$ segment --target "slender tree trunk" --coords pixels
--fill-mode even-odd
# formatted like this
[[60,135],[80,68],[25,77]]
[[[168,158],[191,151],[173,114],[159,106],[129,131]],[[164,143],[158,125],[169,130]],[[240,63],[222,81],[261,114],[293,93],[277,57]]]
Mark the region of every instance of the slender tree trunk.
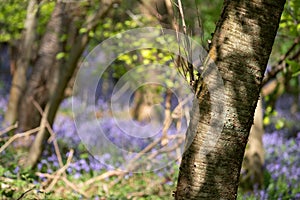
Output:
[[167,144],[168,142],[168,137],[167,132],[171,125],[172,121],[171,113],[171,109],[172,91],[168,89],[166,90],[165,105],[165,112],[164,110],[165,117],[163,125],[162,132],[161,145],[163,146]]
[[55,71],[58,66],[56,62],[56,55],[62,51],[62,44],[60,41],[60,37],[63,32],[64,26],[65,3],[59,2],[56,4],[47,27],[46,32],[41,41],[37,59],[34,65],[32,73],[25,92],[25,95],[20,104],[18,120],[19,119],[19,131],[25,131],[36,127],[40,125],[41,116],[36,107],[34,106],[33,101],[36,101],[43,110],[49,98],[49,92],[51,85],[51,80]]
[[56,62],[59,64],[58,68],[54,71],[52,79],[50,79],[51,83],[48,88],[50,88],[48,92],[49,98],[46,104],[41,122],[41,128],[36,137],[30,149],[30,151],[27,157],[27,161],[25,164],[26,166],[31,168],[36,165],[42,153],[44,147],[43,142],[49,137],[49,133],[44,123],[48,122],[52,126],[58,109],[61,102],[64,96],[64,92],[78,65],[78,62],[89,40],[89,31],[94,30],[99,23],[99,22],[108,12],[112,6],[114,0],[108,0],[103,2],[100,10],[93,15],[86,19],[86,23],[82,26],[87,29],[87,33],[77,35],[72,43],[72,47],[69,53],[69,57],[64,61]]
[[140,9],[142,14],[143,14],[148,18],[156,18],[159,22],[162,27],[165,28],[176,30],[179,28],[176,22],[174,14],[171,0],[138,0]]
[[264,132],[263,125],[263,117],[262,104],[262,100],[259,100],[255,111],[254,118],[254,123],[251,128],[250,132],[249,139],[246,149],[242,166],[242,176],[240,182],[240,186],[245,190],[253,190],[255,185],[261,188],[263,185],[263,180],[264,176],[263,175],[264,153],[262,138]]
[[[191,123],[187,133],[187,141],[192,140],[191,144],[187,146],[183,155],[179,173],[177,189],[174,195],[176,199],[236,199],[240,173],[244,152],[248,139],[249,132],[253,121],[253,117],[257,102],[261,86],[263,76],[277,31],[281,14],[284,8],[285,0],[246,0],[242,1],[236,0],[225,0],[222,12],[213,37],[212,44],[209,54],[209,64],[214,61],[223,79],[224,85],[224,91],[217,90],[213,95],[209,95],[207,83],[212,84],[216,82],[216,76],[211,76],[201,85],[197,85],[195,104]],[[218,113],[212,113],[211,102],[215,99],[222,95],[223,91],[225,96],[223,109],[225,113],[225,119],[223,128],[220,132],[210,120]],[[216,143],[212,146],[210,140],[217,137]],[[202,89],[198,93],[200,86]]]
[[27,167],[32,167],[36,165],[40,157],[43,150],[43,142],[49,137],[49,133],[47,128],[44,126],[47,121],[52,127],[55,117],[56,113],[63,98],[65,89],[67,87],[68,83],[72,76],[75,69],[76,69],[78,60],[79,60],[84,49],[88,41],[88,36],[84,35],[74,48],[73,54],[71,54],[70,61],[59,67],[55,74],[56,77],[52,84],[52,88],[49,93],[50,98],[46,105],[41,122],[41,128],[36,137],[30,149],[29,155],[26,157],[28,158],[26,164]]
[[16,121],[18,114],[18,108],[20,100],[24,93],[27,83],[26,75],[28,67],[29,67],[33,52],[33,48],[36,37],[37,13],[38,15],[39,5],[38,0],[30,0],[28,6],[27,11],[27,15],[25,23],[25,29],[23,33],[23,38],[21,41],[19,52],[22,52],[18,57],[16,61],[16,68],[12,69],[13,75],[12,85],[10,90],[10,94],[8,104],[8,108],[5,114],[4,122],[8,124],[12,124]]
[[18,56],[20,49],[19,41],[15,41],[15,42],[10,43],[9,47],[9,51],[10,65],[10,71],[11,75],[14,75],[15,70],[16,72]]

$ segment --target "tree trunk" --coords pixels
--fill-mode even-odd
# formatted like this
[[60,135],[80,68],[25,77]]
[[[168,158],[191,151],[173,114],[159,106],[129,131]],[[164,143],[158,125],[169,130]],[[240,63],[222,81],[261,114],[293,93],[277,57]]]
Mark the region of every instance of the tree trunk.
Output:
[[44,126],[47,121],[52,127],[55,117],[56,113],[63,98],[65,89],[67,87],[68,83],[72,76],[77,66],[77,63],[80,58],[83,51],[88,41],[88,36],[85,34],[81,39],[77,41],[78,43],[72,48],[74,48],[69,59],[69,62],[61,64],[61,65],[58,69],[54,75],[56,76],[52,83],[52,87],[49,93],[50,98],[46,105],[41,122],[40,126],[41,128],[36,137],[30,149],[29,156],[28,154],[27,159],[26,166],[31,168],[35,166],[41,155],[43,150],[43,142],[49,137],[49,133],[47,128]]
[[177,21],[176,20],[175,16],[176,14],[174,13],[173,6],[174,2],[170,0],[150,0],[152,1],[146,0],[139,0],[141,13],[145,15],[145,17],[150,18],[155,18],[157,19],[159,23],[163,28],[172,29],[176,31],[179,31],[179,26]]
[[171,108],[172,92],[170,89],[167,89],[166,92],[165,102],[164,121],[162,131],[161,145],[163,146],[169,143],[167,132],[170,127],[172,122],[172,118],[171,114],[172,114]]
[[255,185],[262,189],[264,174],[263,176],[264,153],[262,138],[264,132],[263,125],[263,117],[262,104],[262,100],[259,100],[255,111],[254,118],[254,123],[251,128],[250,132],[249,139],[245,152],[244,158],[242,166],[242,176],[240,182],[240,186],[245,190],[253,190]]
[[38,0],[30,0],[28,6],[27,11],[27,15],[25,23],[25,28],[23,33],[23,37],[21,41],[19,52],[22,52],[18,57],[16,61],[16,68],[12,67],[13,76],[12,85],[10,90],[10,94],[8,103],[8,107],[6,112],[4,122],[8,124],[12,124],[16,121],[18,112],[18,107],[22,96],[26,87],[27,83],[26,75],[28,67],[29,67],[33,52],[33,48],[32,48],[36,38],[36,30],[38,10],[39,10]]
[[49,87],[50,88],[48,92],[49,98],[46,104],[41,123],[41,128],[36,137],[30,149],[25,165],[30,168],[34,167],[37,163],[42,153],[44,147],[43,142],[49,137],[49,133],[44,123],[48,122],[52,127],[56,114],[56,113],[63,98],[65,90],[76,69],[79,60],[89,40],[89,31],[94,30],[99,23],[100,19],[104,17],[111,8],[114,1],[112,0],[107,0],[102,3],[100,10],[93,15],[88,18],[83,26],[87,29],[87,32],[82,34],[77,35],[72,43],[72,47],[69,53],[69,57],[63,62],[59,62],[59,67],[54,71],[52,79],[50,79],[51,83]]
[[36,127],[40,125],[41,116],[38,110],[33,103],[35,100],[43,110],[49,98],[49,92],[51,85],[50,81],[53,76],[53,74],[58,66],[56,62],[56,55],[62,51],[62,44],[60,41],[60,37],[63,32],[64,25],[65,5],[64,3],[58,2],[55,6],[54,10],[52,14],[49,22],[47,26],[46,32],[41,41],[37,59],[33,67],[33,71],[30,77],[25,93],[24,97],[20,104],[18,120],[19,118],[19,130],[24,131],[29,130]]
[[[187,138],[186,142],[191,141],[191,145],[186,145],[185,151],[182,158],[178,180],[177,190],[174,195],[176,199],[236,199],[240,173],[244,152],[248,139],[249,132],[251,127],[264,73],[276,34],[285,2],[284,0],[246,0],[242,1],[236,0],[225,0],[222,12],[214,34],[205,72],[211,69],[211,62],[215,63],[222,78],[224,83],[224,91],[216,89],[213,95],[209,95],[208,84],[213,84],[218,81],[216,76],[208,76],[207,80],[196,88],[196,97],[194,101],[195,106],[193,107],[192,118],[187,134]],[[224,105],[222,109],[225,116],[223,128],[220,131],[215,125],[219,121],[210,121],[217,117],[220,113],[212,113],[213,109],[212,104],[216,99],[221,97],[224,93]],[[216,140],[215,145],[210,141],[214,139]]]

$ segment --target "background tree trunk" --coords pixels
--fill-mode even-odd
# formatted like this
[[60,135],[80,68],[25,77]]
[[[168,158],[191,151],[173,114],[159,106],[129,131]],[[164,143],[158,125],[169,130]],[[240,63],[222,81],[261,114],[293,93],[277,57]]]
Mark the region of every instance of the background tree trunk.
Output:
[[60,40],[60,36],[62,35],[65,23],[64,19],[65,11],[65,3],[60,2],[56,3],[56,4],[47,27],[46,32],[41,41],[37,59],[34,65],[32,73],[26,89],[24,97],[21,102],[19,110],[19,131],[25,131],[36,127],[40,125],[41,116],[36,107],[34,106],[33,101],[36,101],[43,110],[49,98],[49,92],[51,85],[51,80],[55,72],[55,68],[57,68],[58,64],[56,61],[56,55],[63,50],[61,41]]
[[39,9],[39,5],[38,0],[30,0],[28,6],[27,11],[27,15],[25,23],[25,28],[23,32],[23,37],[21,41],[21,45],[17,47],[19,47],[19,52],[18,56],[16,60],[16,67],[12,70],[13,76],[12,85],[10,90],[10,94],[8,103],[8,107],[6,112],[4,122],[8,124],[12,124],[16,121],[18,112],[18,108],[20,100],[23,94],[27,84],[27,80],[26,75],[28,67],[29,67],[33,52],[33,48],[36,37],[36,33],[37,17]]
[[[208,69],[211,62],[215,63],[224,81],[224,91],[217,91],[214,95],[210,95],[206,83],[214,84],[217,77],[211,75],[206,82],[202,84],[202,89],[198,94],[198,89],[201,85],[197,85],[195,104],[198,104],[199,111],[194,105],[190,126],[187,133],[187,141],[191,137],[191,145],[186,148],[182,158],[178,180],[177,190],[174,195],[176,199],[236,199],[240,173],[244,152],[248,139],[249,132],[251,127],[264,73],[276,34],[285,2],[284,0],[268,0],[264,1],[254,0],[246,0],[242,1],[234,0],[230,1],[226,0],[223,5],[223,9],[213,37],[212,44],[209,54]],[[218,113],[211,113],[211,102],[215,99],[219,98],[222,92],[225,93],[224,105],[225,119],[223,128],[221,132],[209,121]],[[211,146],[210,139],[219,137],[215,145]]]
[[242,176],[240,182],[240,186],[245,190],[253,190],[255,185],[261,188],[263,185],[263,180],[264,176],[263,173],[264,155],[264,151],[262,139],[264,131],[263,126],[263,119],[262,100],[260,99],[257,104],[254,116],[254,123],[251,128],[250,132],[249,139],[245,152],[244,158],[242,166]]
[[[30,168],[34,167],[37,163],[40,157],[43,150],[43,142],[49,137],[49,133],[47,128],[45,126],[46,121],[52,126],[58,109],[60,104],[63,99],[65,90],[77,67],[78,67],[78,63],[84,50],[90,39],[88,33],[96,28],[100,21],[108,12],[112,6],[114,0],[107,0],[102,3],[98,12],[93,15],[89,16],[83,26],[87,30],[85,33],[79,34],[71,40],[72,48],[70,51],[68,59],[56,62],[58,66],[53,73],[50,80],[49,89],[46,93],[49,97],[46,102],[42,120],[39,120],[41,128],[36,137],[30,149],[30,151],[27,157],[25,165]],[[75,23],[75,21],[69,21],[69,23]],[[69,19],[73,19],[70,16]]]

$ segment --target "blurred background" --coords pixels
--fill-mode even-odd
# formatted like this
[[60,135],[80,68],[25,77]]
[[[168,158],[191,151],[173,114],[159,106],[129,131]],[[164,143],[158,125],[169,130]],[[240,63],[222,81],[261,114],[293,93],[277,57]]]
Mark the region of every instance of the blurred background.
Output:
[[[123,31],[150,26],[182,31],[183,22],[176,3],[170,0],[81,0],[52,1],[48,0],[1,0],[0,5],[0,155],[0,199],[162,199],[170,199],[176,184],[180,159],[180,146],[185,138],[177,138],[171,149],[160,152],[153,149],[152,144],[164,145],[178,133],[188,127],[189,113],[184,106],[178,111],[179,100],[167,89],[154,85],[137,88],[130,101],[130,113],[133,120],[142,125],[149,122],[152,111],[152,106],[158,103],[164,106],[162,117],[163,127],[159,140],[142,141],[125,138],[118,140],[124,134],[115,125],[109,106],[111,96],[116,83],[127,72],[139,65],[146,66],[154,62],[172,67],[177,64],[169,52],[153,49],[142,49],[119,56],[104,73],[97,87],[95,102],[97,106],[96,118],[105,120],[105,129],[115,144],[128,146],[129,150],[150,152],[149,158],[156,160],[174,158],[174,162],[163,168],[152,172],[130,173],[116,170],[104,163],[112,159],[112,155],[106,153],[97,158],[93,157],[82,143],[77,133],[71,109],[73,87],[77,71],[88,53],[101,42]],[[296,0],[287,0],[265,76],[261,93],[242,168],[238,199],[300,199],[300,85],[300,2]],[[184,0],[183,4],[187,34],[200,44],[207,50],[220,14],[223,0]],[[86,125],[86,131],[91,132],[96,123],[92,121]],[[166,79],[165,85],[171,87],[176,83]],[[128,126],[126,119],[121,122],[124,127]],[[118,43],[114,47],[122,47],[123,43]],[[132,165],[130,169],[134,170],[138,166]],[[140,67],[142,73],[146,70]],[[153,130],[142,129],[146,132]]]

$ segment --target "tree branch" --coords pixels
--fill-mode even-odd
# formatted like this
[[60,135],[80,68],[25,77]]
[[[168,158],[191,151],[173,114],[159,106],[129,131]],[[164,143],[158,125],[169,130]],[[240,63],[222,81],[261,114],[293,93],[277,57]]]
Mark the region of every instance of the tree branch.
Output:
[[47,192],[51,191],[61,176],[61,174],[65,172],[65,171],[69,166],[71,162],[73,157],[74,151],[72,148],[70,151],[65,165],[58,170],[54,173],[55,175],[55,176],[50,184],[46,189],[46,193]]
[[3,151],[15,140],[22,137],[28,136],[39,131],[40,129],[40,127],[38,127],[33,129],[32,129],[25,132],[20,133],[16,134],[12,137],[2,146],[1,145],[0,152],[1,153]]
[[18,127],[18,123],[16,123],[12,125],[7,127],[7,128],[4,129],[0,131],[0,136],[6,133],[7,133],[12,130],[17,128]]
[[[262,83],[263,86],[267,84],[271,79],[275,78],[278,73],[282,71],[285,67],[285,62],[284,62],[295,48],[296,48],[296,46],[300,44],[300,36],[296,38],[291,46],[285,54],[281,56],[281,57],[277,64],[270,69],[272,70],[268,72],[265,76]],[[299,55],[300,54],[300,50],[298,50],[291,58],[292,60],[296,59]]]

